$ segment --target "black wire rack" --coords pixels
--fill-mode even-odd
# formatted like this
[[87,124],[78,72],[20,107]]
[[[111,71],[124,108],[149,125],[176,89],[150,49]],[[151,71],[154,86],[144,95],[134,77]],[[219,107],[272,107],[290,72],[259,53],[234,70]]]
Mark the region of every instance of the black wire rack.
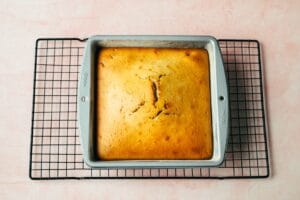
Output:
[[230,178],[261,178],[268,177],[270,169],[268,154],[268,145],[263,86],[263,76],[260,55],[260,46],[257,40],[219,40],[228,80],[231,117],[230,134],[224,162],[220,167],[208,168],[150,169],[146,168],[140,169],[125,168],[115,169],[90,169],[83,161],[82,152],[77,124],[77,85],[85,41],[77,38],[41,38],[36,41],[33,95],[32,122],[29,175],[32,180],[63,179],[90,179],[113,178],[217,178],[221,179]]

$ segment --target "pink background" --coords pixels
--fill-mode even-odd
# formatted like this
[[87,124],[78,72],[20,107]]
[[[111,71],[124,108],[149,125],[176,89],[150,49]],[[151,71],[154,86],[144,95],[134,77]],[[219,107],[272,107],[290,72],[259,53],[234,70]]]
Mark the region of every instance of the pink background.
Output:
[[[181,199],[185,198],[228,199],[299,199],[300,193],[299,187],[300,179],[300,136],[299,132],[300,128],[300,68],[299,64],[300,54],[300,1],[265,1],[259,0],[249,1],[196,1],[164,0],[140,1],[136,0],[120,1],[92,1],[76,0],[70,1],[48,0],[43,1],[37,0],[0,0],[0,7],[0,109],[0,199],[95,199],[101,197],[105,199],[125,198],[132,199]],[[268,179],[238,180],[97,180],[31,181],[28,177],[29,149],[31,120],[32,86],[33,76],[35,39],[39,37],[56,37],[60,36],[87,37],[95,34],[165,34],[188,35],[212,35],[218,38],[234,38],[257,39],[262,43],[271,147],[272,176]]]

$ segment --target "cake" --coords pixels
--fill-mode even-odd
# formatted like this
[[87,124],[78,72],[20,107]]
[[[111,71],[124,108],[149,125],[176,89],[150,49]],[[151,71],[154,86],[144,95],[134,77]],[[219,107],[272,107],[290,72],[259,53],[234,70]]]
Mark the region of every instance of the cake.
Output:
[[210,95],[209,60],[207,50],[191,48],[187,49],[157,48],[137,48],[103,48],[99,50],[97,65],[96,104],[96,152],[100,160],[180,160],[211,159],[213,151]]

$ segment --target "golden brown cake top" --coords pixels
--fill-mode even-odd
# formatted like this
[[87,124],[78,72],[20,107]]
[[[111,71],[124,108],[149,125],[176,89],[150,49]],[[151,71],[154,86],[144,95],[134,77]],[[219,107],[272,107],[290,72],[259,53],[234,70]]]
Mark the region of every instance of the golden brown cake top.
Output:
[[203,49],[181,49],[159,48],[102,48],[99,53],[98,63],[97,104],[97,150],[99,158],[103,160],[146,159],[209,159],[212,155],[212,135],[211,120],[209,74],[208,52]]

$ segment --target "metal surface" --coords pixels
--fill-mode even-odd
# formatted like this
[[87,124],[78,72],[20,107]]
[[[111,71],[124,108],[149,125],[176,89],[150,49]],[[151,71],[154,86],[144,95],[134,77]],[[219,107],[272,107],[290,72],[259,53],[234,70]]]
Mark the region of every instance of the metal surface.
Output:
[[[223,162],[228,134],[228,123],[229,117],[228,110],[228,96],[227,85],[223,63],[219,47],[216,39],[210,36],[93,36],[88,39],[86,43],[85,48],[80,76],[78,96],[78,113],[79,127],[83,150],[84,161],[91,167],[98,168],[106,168],[110,167],[118,168],[122,167],[131,168],[164,168],[199,167],[218,166]],[[94,70],[96,66],[95,62],[98,49],[104,47],[147,47],[170,48],[204,48],[208,51],[210,70],[210,86],[212,114],[213,144],[213,155],[211,159],[207,160],[133,160],[111,161],[104,161],[97,159],[95,151],[94,130],[95,123],[94,118],[95,91],[94,84],[96,79]]]
[[266,129],[264,95],[259,43],[255,40],[218,40],[221,50],[227,75],[231,115],[230,120],[230,133],[224,161],[221,166],[210,168],[151,169],[147,168],[137,169],[120,168],[116,169],[92,169],[84,165],[77,124],[77,84],[85,41],[75,38],[43,38],[37,40],[36,44],[33,95],[32,125],[31,136],[29,175],[32,180],[65,179],[90,179],[113,178],[216,178],[220,179],[229,178],[261,178],[269,176],[268,142]]

